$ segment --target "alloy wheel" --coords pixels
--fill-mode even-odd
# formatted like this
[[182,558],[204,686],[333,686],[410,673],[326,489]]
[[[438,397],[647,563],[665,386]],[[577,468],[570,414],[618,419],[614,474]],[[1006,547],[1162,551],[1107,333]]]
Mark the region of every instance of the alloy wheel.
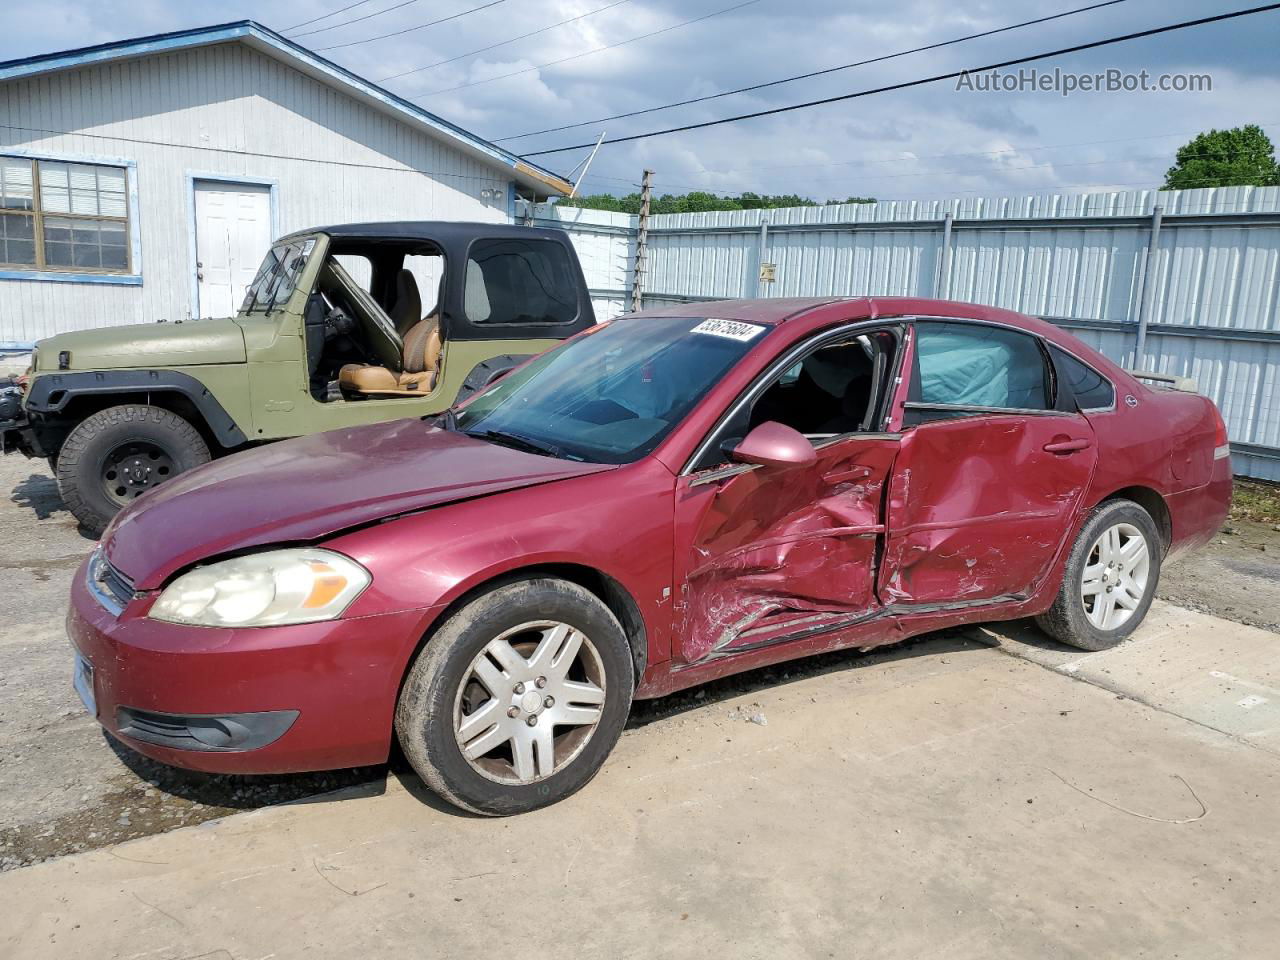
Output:
[[1105,529],[1090,548],[1081,583],[1081,596],[1086,615],[1093,626],[1101,630],[1115,630],[1128,621],[1141,604],[1148,588],[1150,568],[1149,546],[1141,530],[1129,523],[1119,523]]
[[539,621],[520,625],[491,640],[471,663],[458,686],[454,707],[454,733],[459,750],[474,770],[491,780],[509,784],[531,784],[559,772],[579,755],[599,725],[606,696],[606,678],[602,659],[589,637],[569,624],[552,621]]

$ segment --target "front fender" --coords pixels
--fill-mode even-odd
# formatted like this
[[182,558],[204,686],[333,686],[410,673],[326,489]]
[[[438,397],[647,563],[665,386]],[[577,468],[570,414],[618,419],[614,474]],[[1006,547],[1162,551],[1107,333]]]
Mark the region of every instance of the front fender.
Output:
[[190,375],[174,370],[143,370],[112,370],[39,374],[32,379],[25,405],[28,416],[34,415],[46,421],[59,419],[72,400],[85,397],[161,393],[178,393],[189,399],[203,417],[216,439],[227,449],[246,444],[248,439],[237,423],[201,381]]

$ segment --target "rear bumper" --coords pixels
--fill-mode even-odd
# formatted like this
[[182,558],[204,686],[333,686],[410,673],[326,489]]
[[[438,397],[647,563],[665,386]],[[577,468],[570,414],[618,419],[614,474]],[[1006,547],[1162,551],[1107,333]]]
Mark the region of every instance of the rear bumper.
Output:
[[395,704],[403,672],[421,636],[427,610],[414,610],[357,619],[271,628],[235,629],[188,627],[147,619],[152,596],[132,599],[118,618],[104,608],[87,589],[83,565],[74,580],[66,625],[71,644],[92,668],[88,703],[107,732],[137,752],[169,765],[214,773],[288,773],[366,765],[386,761],[390,748]]
[[1228,517],[1232,500],[1233,480],[1230,456],[1214,460],[1212,476],[1209,482],[1197,488],[1172,495],[1167,499],[1172,527],[1172,541],[1167,560],[1173,560],[1182,554],[1208,543],[1222,528]]

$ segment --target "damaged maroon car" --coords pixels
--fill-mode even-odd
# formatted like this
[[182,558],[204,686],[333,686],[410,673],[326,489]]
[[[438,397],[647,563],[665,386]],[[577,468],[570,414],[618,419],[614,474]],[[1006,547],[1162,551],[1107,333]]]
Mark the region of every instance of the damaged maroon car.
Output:
[[1057,639],[1092,651],[1115,644],[1138,626],[1149,608],[1164,561],[1211,538],[1227,516],[1231,476],[1225,428],[1213,404],[1191,390],[1151,387],[1051,324],[1007,311],[942,301],[879,299],[730,302],[646,312],[592,328],[530,362],[445,416],[329,432],[226,458],[179,477],[121,512],[75,582],[69,619],[77,688],[106,731],[139,752],[182,768],[239,773],[301,771],[384,762],[395,737],[424,781],[453,804],[488,815],[526,811],[568,796],[595,775],[619,736],[634,698],[655,697],[737,671],[840,647],[866,649],[963,623],[1033,616]]

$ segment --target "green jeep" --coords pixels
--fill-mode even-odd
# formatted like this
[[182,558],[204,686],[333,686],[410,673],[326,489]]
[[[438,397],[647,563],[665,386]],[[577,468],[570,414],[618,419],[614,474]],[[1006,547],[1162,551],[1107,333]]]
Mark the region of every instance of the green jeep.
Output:
[[[234,318],[138,324],[59,335],[37,343],[22,403],[0,422],[0,448],[49,459],[65,504],[86,528],[99,534],[120,507],[159,483],[216,457],[269,441],[359,424],[440,413],[530,357],[594,323],[592,306],[576,256],[564,233],[521,226],[427,222],[338,225],[292,234],[272,246]],[[424,289],[437,295],[424,302]]]

